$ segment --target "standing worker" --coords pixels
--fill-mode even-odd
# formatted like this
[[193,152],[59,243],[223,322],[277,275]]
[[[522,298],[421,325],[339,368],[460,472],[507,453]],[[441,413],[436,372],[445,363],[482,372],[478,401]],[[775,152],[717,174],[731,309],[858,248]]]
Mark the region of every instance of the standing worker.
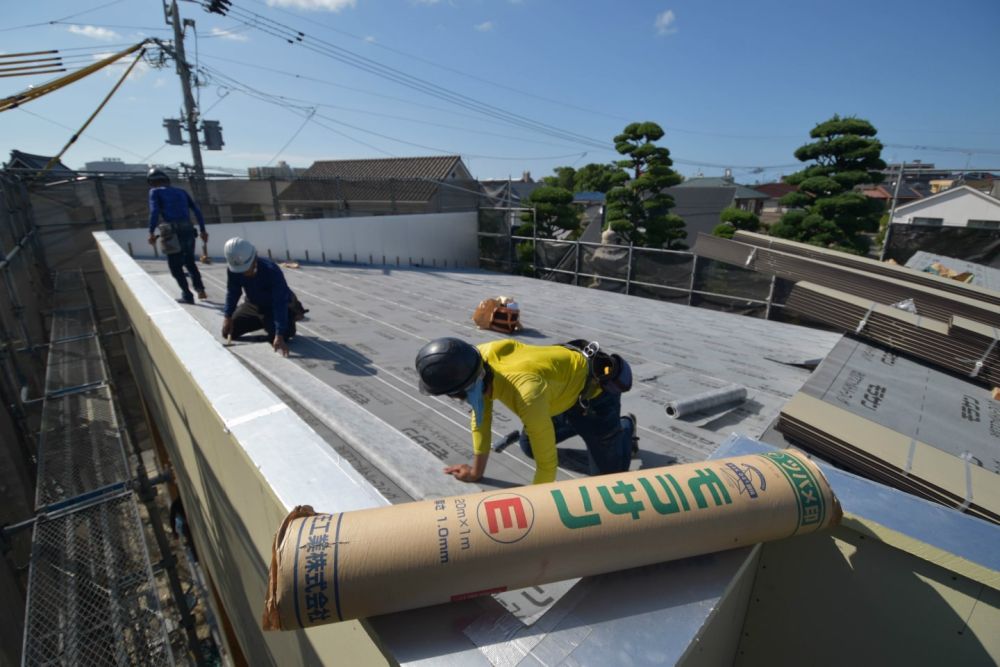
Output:
[[415,363],[423,394],[444,395],[467,402],[472,409],[473,465],[463,464],[446,467],[444,472],[466,482],[476,482],[483,477],[491,447],[493,400],[497,398],[522,420],[524,427],[520,439],[522,450],[537,463],[533,484],[555,481],[558,460],[556,444],[574,435],[580,435],[585,442],[590,460],[590,474],[603,474],[627,471],[638,450],[635,415],[621,416],[620,393],[631,388],[631,372],[626,362],[617,355],[588,353],[573,344],[548,346],[527,345],[509,338],[473,346],[456,338],[439,338],[428,343],[418,352]]
[[[288,286],[280,267],[270,259],[257,256],[256,249],[250,242],[239,237],[234,237],[225,242],[224,253],[227,264],[227,293],[225,302],[222,335],[226,338],[233,337],[237,338],[252,331],[264,329],[275,351],[287,357],[289,353],[287,343],[296,333],[296,320],[303,318],[306,312]],[[236,307],[242,292],[247,296],[242,303]]]
[[[179,301],[190,304],[194,304],[194,297],[188,286],[184,271],[185,267],[191,277],[191,281],[201,300],[207,299],[204,285],[198,268],[195,262],[195,251],[196,233],[189,216],[189,210],[193,210],[198,222],[202,243],[207,243],[208,238],[202,213],[186,190],[170,186],[170,179],[163,171],[154,168],[148,172],[147,179],[149,186],[149,244],[155,244],[158,230],[167,258],[169,269],[182,291]],[[171,237],[176,237],[177,244],[172,241]],[[164,222],[158,223],[161,216]]]

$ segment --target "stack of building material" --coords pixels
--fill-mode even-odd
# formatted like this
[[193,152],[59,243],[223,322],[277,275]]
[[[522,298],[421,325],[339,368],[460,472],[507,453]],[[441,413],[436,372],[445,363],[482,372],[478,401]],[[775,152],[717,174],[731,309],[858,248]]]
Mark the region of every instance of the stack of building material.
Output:
[[997,344],[1000,333],[996,328],[959,316],[954,316],[947,322],[935,320],[897,308],[812,283],[803,281],[793,285],[786,302],[787,309],[813,321],[834,327],[846,333],[853,333],[909,354],[917,358],[992,386],[1000,386],[1000,351]]
[[[955,314],[993,326],[1000,326],[1000,306],[987,301],[864,270],[810,258],[768,248],[700,234],[695,247],[696,254],[778,276],[793,281],[807,281],[820,284],[879,303],[889,305],[912,299],[918,314],[945,322]],[[952,281],[957,287],[969,287]]]
[[862,341],[846,337],[831,352],[803,388],[783,409],[777,428],[795,442],[867,476],[912,493],[1000,524],[1000,402],[993,400],[989,390]]
[[[1000,293],[1000,269],[995,268],[960,259],[923,251],[916,251],[905,263],[906,268],[919,272],[946,276],[942,269],[946,272],[956,272],[961,276],[969,275],[969,279],[962,281],[981,289],[986,294],[995,293]],[[951,280],[957,280],[955,275]]]
[[[1000,271],[968,262],[922,252],[918,252],[902,266],[812,245],[739,230],[734,236],[734,240],[749,245],[776,250],[804,257],[860,270],[987,302],[993,305],[1000,305],[1000,293],[994,289],[1000,282]],[[945,261],[948,266],[972,273],[977,277],[970,285],[924,271],[926,267],[936,261]]]

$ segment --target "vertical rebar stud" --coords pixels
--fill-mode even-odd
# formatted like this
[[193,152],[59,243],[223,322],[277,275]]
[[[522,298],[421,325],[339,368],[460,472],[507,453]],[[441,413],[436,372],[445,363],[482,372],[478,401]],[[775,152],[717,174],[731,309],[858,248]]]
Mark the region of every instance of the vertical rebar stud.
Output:
[[308,263],[310,260],[309,253],[308,249],[305,249],[304,254],[305,252],[305,261]]
[[327,263],[326,255],[325,254],[325,250],[321,252],[322,256],[322,263],[325,264]]
[[693,299],[693,295],[695,283],[697,262],[698,261],[698,257],[695,253],[692,257],[692,261],[691,276],[689,284],[688,306],[692,305]]
[[630,284],[632,272],[633,254],[634,249],[634,245],[632,241],[630,241],[629,248],[627,269],[626,282],[626,287],[625,291],[626,295],[630,293]]
[[269,259],[273,259],[271,250],[269,247],[267,250],[268,257]]

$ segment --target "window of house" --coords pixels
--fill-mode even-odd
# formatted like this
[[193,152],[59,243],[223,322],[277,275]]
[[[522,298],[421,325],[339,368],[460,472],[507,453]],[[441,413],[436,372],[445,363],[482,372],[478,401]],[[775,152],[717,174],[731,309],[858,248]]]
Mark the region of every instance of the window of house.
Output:
[[968,227],[973,227],[985,229],[1000,229],[1000,220],[971,219],[968,219]]
[[916,225],[933,226],[942,226],[944,222],[942,218],[914,217],[912,219],[912,224]]

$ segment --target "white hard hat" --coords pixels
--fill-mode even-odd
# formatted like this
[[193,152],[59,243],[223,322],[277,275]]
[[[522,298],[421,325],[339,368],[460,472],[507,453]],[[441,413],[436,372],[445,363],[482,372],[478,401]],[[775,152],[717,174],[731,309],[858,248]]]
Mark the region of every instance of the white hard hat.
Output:
[[256,251],[253,245],[248,241],[239,237],[232,237],[224,244],[224,255],[227,262],[229,270],[235,273],[243,273],[249,270],[256,257]]

